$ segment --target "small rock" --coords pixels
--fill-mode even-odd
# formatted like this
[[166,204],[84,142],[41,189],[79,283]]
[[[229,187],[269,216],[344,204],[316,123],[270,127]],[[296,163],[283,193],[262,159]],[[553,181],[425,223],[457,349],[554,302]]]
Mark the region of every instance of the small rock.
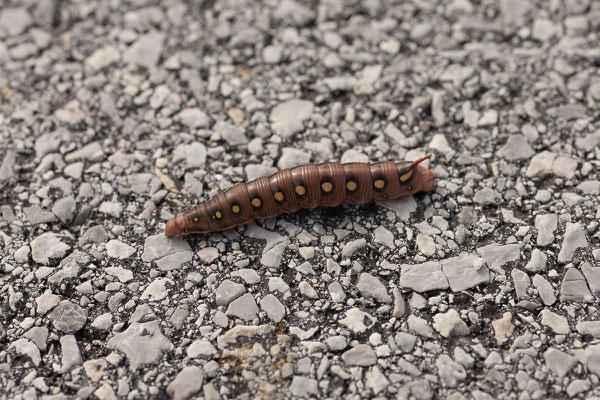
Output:
[[68,372],[74,367],[83,363],[82,357],[75,337],[74,335],[65,335],[60,338],[60,342],[62,355],[61,361],[62,365],[61,370],[64,373]]
[[561,284],[560,293],[560,301],[563,302],[571,301],[592,302],[594,298],[581,272],[574,268],[569,268],[566,272]]
[[278,323],[284,318],[285,314],[285,307],[273,294],[268,294],[260,301],[260,305],[262,310],[266,312],[269,318],[276,323]]
[[215,293],[215,301],[217,306],[227,306],[233,301],[240,297],[247,292],[246,291],[245,287],[241,284],[234,282],[230,280],[224,280],[217,289]]
[[107,255],[112,258],[122,259],[126,259],[133,255],[136,251],[134,247],[115,239],[109,241],[106,245]]
[[76,304],[68,300],[62,300],[49,315],[50,321],[51,319],[56,329],[62,332],[69,333],[74,333],[83,327],[87,321],[87,311]]
[[163,335],[160,329],[159,321],[155,320],[143,323],[134,322],[129,326],[127,330],[114,336],[108,340],[107,344],[108,348],[115,349],[120,351],[125,354],[130,364],[130,367],[133,371],[143,365],[150,364],[157,364],[160,360],[164,351],[171,351],[173,347],[172,343]]
[[272,110],[269,117],[272,123],[272,129],[278,134],[283,137],[289,137],[296,133],[303,131],[304,127],[304,121],[308,120],[312,115],[314,106],[312,102],[306,100],[292,99],[275,106]]
[[551,371],[555,374],[560,377],[566,376],[569,371],[577,364],[577,359],[574,357],[554,348],[548,348],[544,353],[544,359],[546,364]]
[[588,244],[584,230],[580,223],[572,223],[568,222],[566,228],[563,243],[560,251],[558,255],[558,262],[569,262],[572,258],[578,248],[586,248]]
[[453,361],[448,355],[443,354],[438,357],[436,361],[436,365],[441,382],[442,386],[449,387],[454,387],[458,385],[460,381],[464,380],[467,375],[465,370],[463,366]]
[[551,311],[546,307],[541,313],[541,324],[547,326],[553,330],[557,334],[565,334],[565,335],[570,333],[570,328],[568,322],[566,318]]
[[377,357],[371,346],[367,344],[360,344],[347,351],[342,354],[342,359],[346,365],[353,366],[359,366],[364,367],[374,365],[377,363]]
[[60,236],[51,232],[45,232],[31,241],[32,257],[35,262],[45,265],[50,265],[54,262],[63,258],[71,247],[63,242]]
[[156,31],[152,31],[144,35],[141,35],[123,54],[123,61],[128,64],[149,68],[156,67],[162,53],[165,34]]
[[244,320],[249,321],[253,319],[257,316],[259,309],[254,298],[250,293],[246,293],[240,297],[230,303],[227,309],[226,314],[228,316],[234,316]]
[[202,384],[204,380],[204,373],[201,367],[195,366],[185,366],[178,374],[173,381],[170,382],[166,390],[169,395],[175,400],[185,400],[192,397],[202,389]]
[[530,159],[535,153],[525,136],[518,134],[510,135],[506,143],[498,150],[496,154],[501,157],[505,159],[510,161],[514,161],[526,159]]
[[367,273],[361,273],[356,285],[360,292],[363,297],[368,298],[373,298],[381,302],[386,303],[392,303],[392,298],[388,293],[385,286],[378,278]]
[[455,309],[451,309],[444,313],[439,313],[434,316],[434,321],[433,326],[442,336],[447,338],[454,336],[464,336],[470,334],[470,330],[467,326],[465,322],[460,318],[460,314]]
[[505,343],[513,332],[512,315],[510,312],[505,312],[502,318],[492,322],[492,326],[494,330],[496,340],[498,345],[501,345]]
[[294,376],[291,384],[289,388],[291,395],[300,397],[304,398],[314,394],[316,397],[319,393],[317,380],[300,376]]
[[192,359],[202,357],[212,357],[217,351],[215,347],[211,344],[209,340],[205,339],[199,339],[190,344],[187,349],[186,353],[188,357]]

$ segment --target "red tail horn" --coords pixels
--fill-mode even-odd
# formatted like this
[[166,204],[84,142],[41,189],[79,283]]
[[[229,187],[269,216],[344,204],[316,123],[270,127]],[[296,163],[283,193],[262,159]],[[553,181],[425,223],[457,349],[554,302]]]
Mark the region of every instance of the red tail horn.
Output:
[[427,159],[431,157],[433,155],[431,154],[428,155],[418,160],[414,161],[413,166],[415,167],[422,162]]

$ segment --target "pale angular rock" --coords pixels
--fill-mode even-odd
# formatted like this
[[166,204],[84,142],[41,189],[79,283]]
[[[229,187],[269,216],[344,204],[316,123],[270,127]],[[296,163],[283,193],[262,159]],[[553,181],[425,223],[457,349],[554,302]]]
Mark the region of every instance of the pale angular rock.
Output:
[[489,281],[489,270],[488,268],[476,254],[462,253],[460,256],[442,260],[441,264],[443,274],[447,279],[451,290],[455,292],[459,292],[476,286],[482,283]]
[[360,366],[364,367],[374,365],[377,363],[377,357],[371,346],[367,344],[360,344],[347,351],[342,354],[342,359],[346,365],[353,366]]
[[127,330],[114,336],[108,340],[107,344],[108,348],[119,350],[127,357],[131,369],[134,370],[144,365],[151,364],[156,364],[162,359],[164,351],[171,351],[173,347],[172,343],[163,335],[160,329],[159,321],[156,320],[143,323],[134,322],[130,325]]
[[62,237],[52,232],[45,232],[31,241],[32,257],[35,262],[45,265],[50,265],[54,262],[63,258],[71,247],[62,241]]
[[502,318],[492,322],[492,326],[494,330],[496,340],[499,346],[505,343],[513,332],[512,315],[510,312],[505,312]]
[[187,366],[182,369],[171,383],[167,387],[166,392],[175,400],[185,400],[193,396],[201,390],[204,379],[204,372],[199,366]]
[[578,248],[585,248],[589,245],[584,230],[580,223],[572,223],[568,222],[566,228],[563,243],[560,251],[558,255],[558,262],[567,262],[571,260],[575,253]]
[[163,43],[165,39],[165,34],[157,31],[152,31],[144,35],[141,35],[123,54],[123,61],[128,64],[149,68],[156,66],[161,56],[163,48]]
[[389,295],[385,286],[378,278],[367,273],[362,273],[359,278],[356,285],[360,292],[363,297],[369,298],[373,298],[381,302],[386,303],[391,303],[393,298]]
[[438,331],[442,336],[447,338],[454,336],[464,336],[470,334],[470,330],[464,321],[460,318],[460,314],[455,309],[451,309],[444,313],[439,313],[434,316],[434,321],[433,325],[434,329]]
[[442,386],[449,387],[454,387],[458,385],[460,381],[463,381],[467,376],[466,372],[463,366],[453,361],[448,355],[442,354],[437,359],[435,363],[439,374]]
[[569,301],[592,302],[594,298],[581,272],[574,268],[569,268],[566,272],[561,284],[560,293],[560,301],[563,302]]
[[555,374],[560,377],[566,376],[569,371],[577,364],[577,359],[574,357],[555,348],[548,348],[544,353],[544,359],[546,364],[551,371]]
[[551,311],[547,307],[540,313],[541,317],[541,324],[546,326],[552,329],[555,333],[560,334],[566,334],[570,333],[570,328],[567,319],[564,317]]
[[404,288],[409,288],[418,292],[424,292],[433,290],[446,289],[449,287],[448,281],[444,273],[442,273],[442,268],[439,262],[435,261],[432,261],[421,264],[409,265],[405,264],[401,266],[400,280],[399,285]]
[[230,303],[227,309],[226,314],[228,316],[234,316],[244,320],[249,321],[253,319],[257,316],[259,309],[254,298],[250,293],[246,293]]
[[304,121],[308,120],[312,115],[314,106],[312,102],[305,100],[293,99],[279,104],[273,108],[270,114],[270,119],[272,123],[272,129],[278,134],[283,137],[289,137],[304,130]]

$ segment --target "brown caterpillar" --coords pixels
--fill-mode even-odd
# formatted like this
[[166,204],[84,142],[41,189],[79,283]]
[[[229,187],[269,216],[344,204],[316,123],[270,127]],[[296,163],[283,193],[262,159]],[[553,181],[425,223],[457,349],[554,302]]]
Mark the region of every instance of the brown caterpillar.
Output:
[[371,164],[363,163],[353,163],[345,164],[330,162],[319,164],[307,164],[288,169],[283,169],[268,177],[261,177],[253,181],[237,184],[191,210],[168,221],[165,227],[166,236],[183,236],[194,233],[206,233],[225,230],[246,224],[257,218],[269,218],[285,213],[292,213],[304,208],[312,209],[320,205],[332,207],[345,203],[352,204],[362,204],[377,200],[393,199],[423,191],[432,191],[435,174],[419,164],[432,155],[415,161],[389,161]]

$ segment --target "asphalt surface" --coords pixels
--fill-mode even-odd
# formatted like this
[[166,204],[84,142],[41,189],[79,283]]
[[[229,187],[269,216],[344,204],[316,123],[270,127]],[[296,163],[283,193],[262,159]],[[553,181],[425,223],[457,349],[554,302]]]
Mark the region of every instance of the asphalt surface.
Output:
[[[126,398],[227,399],[279,398],[516,399],[600,398],[600,207],[600,2],[575,0],[427,1],[140,1],[26,0],[0,4],[0,399]],[[171,239],[163,234],[165,221],[234,184],[307,162],[413,160],[432,153],[424,164],[438,175],[434,191],[378,204],[307,210],[220,233]]]

